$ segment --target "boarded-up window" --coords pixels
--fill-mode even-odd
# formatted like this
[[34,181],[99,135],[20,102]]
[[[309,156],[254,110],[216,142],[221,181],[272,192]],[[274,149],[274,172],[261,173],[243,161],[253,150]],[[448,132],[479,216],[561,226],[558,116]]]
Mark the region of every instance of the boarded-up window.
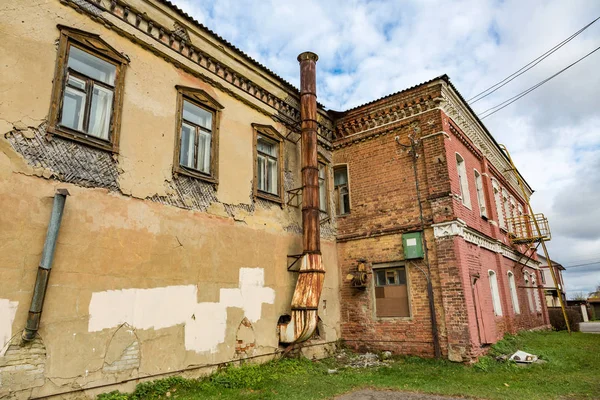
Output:
[[410,317],[406,268],[403,265],[391,268],[378,268],[374,267],[375,285],[376,313],[377,317]]

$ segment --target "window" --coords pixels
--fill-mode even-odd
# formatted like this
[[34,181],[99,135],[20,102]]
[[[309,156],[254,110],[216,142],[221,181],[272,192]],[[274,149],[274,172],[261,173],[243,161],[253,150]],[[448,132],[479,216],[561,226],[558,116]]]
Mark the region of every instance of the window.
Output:
[[517,228],[515,225],[515,221],[517,221],[516,217],[518,216],[516,204],[516,202],[513,196],[510,196],[510,198],[509,203],[507,203],[509,208],[508,217],[510,218],[508,223],[509,227],[509,231],[513,233],[516,233]]
[[534,302],[532,290],[530,286],[530,275],[528,271],[524,272],[525,289],[527,292],[528,303],[530,312],[533,313],[534,311]]
[[545,271],[544,270],[540,270],[540,276],[542,284],[546,284],[545,273]]
[[350,201],[348,181],[348,174],[346,164],[341,166],[336,166],[334,169],[334,187],[336,207],[338,215],[344,215],[350,213]]
[[503,209],[502,196],[500,186],[496,180],[492,180],[492,184],[493,188],[495,205],[496,205],[496,209],[498,217],[498,223],[500,228],[506,229],[506,225],[504,217]]
[[520,309],[516,287],[514,275],[512,272],[508,272],[508,278],[511,297],[512,301],[513,309],[515,314],[520,314]]
[[177,122],[176,149],[174,163],[174,173],[187,175],[217,184],[218,160],[218,136],[220,111],[224,108],[203,90],[189,87],[177,86],[178,95],[177,112]]
[[532,289],[533,293],[535,309],[537,312],[541,312],[541,303],[539,295],[539,290],[537,286],[535,277],[532,277],[532,287],[535,289]]
[[[503,188],[502,189],[502,206],[504,218],[504,227],[505,231],[508,224],[509,219],[511,216],[511,212],[509,204],[508,195],[507,189]],[[510,225],[507,230],[510,231]]]
[[283,144],[283,140],[279,133],[271,126],[253,124],[255,137],[255,182],[254,186],[255,196],[276,202],[283,203],[283,166],[282,162]]
[[406,267],[400,266],[388,267],[388,265],[382,265],[378,266],[374,265],[373,269],[375,280],[375,308],[377,317],[410,317],[408,290]]
[[499,292],[498,288],[497,277],[495,272],[491,270],[488,271],[491,292],[494,312],[496,316],[502,316],[502,310]]
[[58,52],[58,57],[53,90],[48,132],[104,149],[117,152],[125,66],[128,60],[96,35],[77,30],[59,26],[61,33]]
[[465,160],[456,152],[456,159],[458,175],[460,188],[460,191],[462,202],[466,207],[471,208],[471,202],[466,171]]
[[482,178],[478,171],[474,170],[476,190],[477,190],[477,196],[480,213],[481,216],[487,218],[487,211],[486,207],[485,196],[483,187]]
[[324,163],[319,163],[319,203],[320,211],[324,212],[328,212],[327,185],[327,167]]

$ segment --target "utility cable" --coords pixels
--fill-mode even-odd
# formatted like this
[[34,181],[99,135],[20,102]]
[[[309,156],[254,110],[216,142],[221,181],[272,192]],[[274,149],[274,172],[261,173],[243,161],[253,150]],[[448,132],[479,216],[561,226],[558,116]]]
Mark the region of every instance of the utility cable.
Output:
[[516,78],[529,70],[535,66],[569,42],[588,28],[593,24],[600,19],[598,16],[597,18],[566,39],[561,42],[543,54],[508,76],[502,80],[467,100],[468,103],[473,104],[490,95]]
[[[600,49],[600,47],[598,47],[587,54],[571,64],[549,77],[545,79],[537,84],[514,96],[497,105],[486,110],[481,113],[480,119],[484,119],[492,115],[525,96],[531,92],[568,69],[575,65],[589,56]],[[487,113],[487,115],[482,115]]]
[[599,260],[595,262],[586,263],[582,264],[579,264],[563,267],[568,270],[569,269],[586,266],[594,265],[599,264],[600,266],[600,260]]

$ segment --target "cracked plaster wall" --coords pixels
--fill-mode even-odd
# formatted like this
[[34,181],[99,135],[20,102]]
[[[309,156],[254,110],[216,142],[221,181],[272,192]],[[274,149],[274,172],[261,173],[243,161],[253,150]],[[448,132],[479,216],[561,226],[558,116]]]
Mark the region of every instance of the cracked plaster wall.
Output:
[[[275,290],[274,304],[262,304],[261,318],[251,324],[256,336],[252,354],[270,353],[278,346],[275,330],[279,316],[288,312],[296,276],[287,271],[286,255],[301,252],[300,209],[252,200],[252,123],[270,124],[284,134],[288,132],[271,119],[165,61],[74,10],[56,1],[8,1],[0,15],[0,57],[3,61],[0,82],[0,205],[5,212],[0,214],[0,297],[16,307],[13,320],[3,337],[19,335],[25,324],[55,190],[62,186],[72,193],[67,201],[39,332],[46,346],[45,383],[32,392],[39,396],[78,387],[86,387],[117,381],[105,370],[109,344],[118,327],[89,332],[89,307],[93,293],[112,290],[147,289],[186,285],[196,286],[197,303],[219,302],[219,290],[237,288],[241,268],[263,268],[265,285]],[[48,113],[56,55],[57,23],[96,33],[131,59],[126,75],[119,155],[110,159],[61,138],[46,142],[43,132]],[[172,173],[175,127],[175,88],[177,84],[203,88],[224,106],[221,126],[218,188],[185,178],[174,179]],[[226,335],[213,354],[185,349],[185,323],[166,327],[135,329],[140,358],[128,374],[144,376],[196,365],[226,361],[236,357],[237,330],[246,316],[243,308],[229,307],[226,312]],[[328,339],[339,338],[338,278],[335,242],[322,241],[324,264],[329,266],[324,288],[322,316]],[[299,147],[286,141],[286,188],[299,187]],[[103,160],[109,166],[91,179],[77,154]],[[333,238],[332,223],[324,231]],[[57,160],[53,151],[66,153]]]

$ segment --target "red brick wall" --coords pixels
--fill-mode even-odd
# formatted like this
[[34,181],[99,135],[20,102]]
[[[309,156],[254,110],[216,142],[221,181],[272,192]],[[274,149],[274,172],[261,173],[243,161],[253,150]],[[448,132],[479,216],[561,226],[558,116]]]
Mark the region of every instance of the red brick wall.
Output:
[[[419,138],[417,168],[436,309],[441,347],[443,356],[457,361],[472,359],[487,350],[483,343],[495,342],[507,332],[543,325],[543,313],[532,315],[528,309],[525,289],[519,289],[522,315],[514,316],[506,272],[513,269],[518,287],[523,285],[523,274],[512,260],[468,242],[458,236],[434,239],[431,224],[446,222],[459,218],[484,235],[508,243],[506,234],[480,215],[473,170],[477,169],[482,176],[489,219],[497,220],[490,177],[497,173],[502,186],[509,188],[501,175],[490,166],[478,151],[442,111],[433,110],[422,112],[387,128],[372,128],[363,134],[357,133],[337,139],[333,154],[334,164],[346,164],[348,168],[351,210],[349,215],[338,217],[338,255],[342,278],[355,271],[359,263],[364,261],[370,274],[373,264],[395,262],[407,266],[411,315],[407,318],[376,318],[373,276],[371,274],[367,288],[357,289],[344,280],[341,286],[341,321],[342,337],[351,346],[361,349],[390,350],[398,353],[433,356],[431,318],[427,294],[427,282],[421,270],[428,271],[425,260],[403,261],[402,233],[421,230],[412,155],[404,145],[410,145],[409,134]],[[439,87],[427,85],[352,111],[343,118],[343,124],[352,124],[351,119],[380,113],[383,106],[389,107],[396,100],[400,109],[424,99],[439,97]],[[451,193],[460,194],[455,155],[458,151],[465,161],[472,207],[468,209]],[[488,274],[489,269],[496,271],[504,315],[494,317]],[[482,320],[479,324],[472,283],[475,276],[479,276],[477,301]],[[482,326],[486,329],[484,340],[480,340]]]

